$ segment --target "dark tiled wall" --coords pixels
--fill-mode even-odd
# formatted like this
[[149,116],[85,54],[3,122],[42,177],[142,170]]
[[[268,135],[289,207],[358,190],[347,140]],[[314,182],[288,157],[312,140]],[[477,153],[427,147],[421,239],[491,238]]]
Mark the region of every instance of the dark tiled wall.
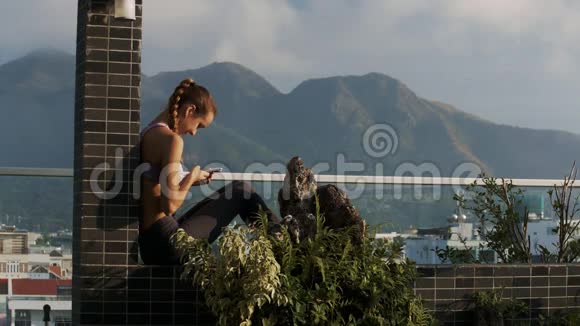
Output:
[[137,0],[136,21],[118,20],[114,18],[114,0],[78,0],[75,113],[73,283],[73,325],[202,325],[213,324],[210,316],[200,308],[199,292],[186,283],[179,280],[177,268],[139,265],[137,244],[139,207],[138,198],[133,196],[133,173],[139,162],[140,101],[141,72],[142,0]]
[[[91,324],[106,325],[215,325],[214,319],[202,303],[203,301],[201,294],[188,283],[180,280],[178,268],[157,266],[137,266],[133,267],[105,267],[104,278],[100,280],[93,279],[100,291],[86,291],[79,307],[81,314],[79,324],[87,325]],[[87,271],[90,276],[101,271]]]
[[137,1],[137,20],[131,21],[114,19],[114,1],[100,0],[78,0],[78,9],[76,68],[74,178],[73,305],[73,321],[74,325],[110,323],[126,324],[129,320],[127,313],[131,309],[126,288],[119,288],[119,284],[126,284],[130,270],[138,266],[138,258],[136,242],[139,210],[138,202],[132,194],[132,174],[139,161],[138,145],[140,124],[141,46],[141,2]]
[[473,293],[493,289],[501,289],[504,298],[516,298],[527,304],[530,308],[529,313],[520,317],[520,321],[534,323],[540,314],[547,315],[563,309],[580,309],[580,265],[436,265],[417,266],[419,276],[415,284],[415,292],[423,298],[425,306],[434,312],[440,322],[446,325],[471,325],[474,317],[470,309],[470,299]]

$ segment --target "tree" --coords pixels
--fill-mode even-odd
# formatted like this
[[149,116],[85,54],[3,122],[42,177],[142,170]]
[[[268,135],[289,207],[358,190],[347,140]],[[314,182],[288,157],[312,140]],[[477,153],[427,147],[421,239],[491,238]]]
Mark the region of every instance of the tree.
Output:
[[48,233],[45,232],[40,235],[42,236],[36,239],[35,244],[38,246],[49,246],[50,244],[51,239]]
[[[558,243],[554,244],[557,249],[556,263],[567,263],[576,261],[580,255],[580,242],[575,237],[579,227],[579,221],[577,217],[580,207],[578,207],[578,196],[574,197],[573,192],[574,184],[576,180],[577,170],[574,161],[570,173],[565,177],[561,186],[555,185],[548,192],[553,209],[558,221],[558,225],[555,230],[558,235]],[[551,253],[547,248],[540,246],[544,259],[549,260]]]
[[514,186],[512,181],[501,178],[499,185],[496,178],[481,175],[482,185],[478,184],[477,180],[467,186],[467,191],[473,194],[472,199],[468,202],[463,195],[454,194],[454,199],[459,201],[461,206],[472,213],[479,221],[478,231],[481,239],[487,243],[487,248],[495,251],[503,263],[529,263],[531,260],[530,245],[527,233],[528,221],[528,209],[524,208],[523,214],[518,210],[522,205],[522,196],[524,191]]
[[460,248],[452,246],[447,246],[444,248],[435,247],[437,248],[432,249],[436,254],[440,260],[441,263],[462,264],[469,264],[480,263],[479,259],[476,258],[472,250],[467,245],[467,239],[458,235],[459,240],[463,246],[463,248]]

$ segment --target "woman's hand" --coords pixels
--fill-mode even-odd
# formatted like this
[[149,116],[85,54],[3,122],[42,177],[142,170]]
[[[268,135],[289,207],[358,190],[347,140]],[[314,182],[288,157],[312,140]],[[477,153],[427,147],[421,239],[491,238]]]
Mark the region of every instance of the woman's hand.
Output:
[[211,173],[201,169],[200,166],[195,166],[190,173],[192,174],[193,184],[194,185],[200,185],[207,184],[210,182],[212,174]]

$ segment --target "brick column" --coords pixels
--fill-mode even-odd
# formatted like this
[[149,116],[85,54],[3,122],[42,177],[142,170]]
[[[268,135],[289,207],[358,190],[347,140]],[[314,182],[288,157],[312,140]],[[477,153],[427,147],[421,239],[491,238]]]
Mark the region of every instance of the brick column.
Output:
[[137,0],[136,21],[119,20],[114,18],[114,0],[78,0],[78,11],[76,65],[74,179],[73,264],[73,325],[94,324],[130,324],[128,292],[128,275],[138,267],[138,250],[135,240],[138,234],[138,200],[133,197],[131,184],[133,171],[139,161],[138,143],[140,126],[141,44],[141,1]]
[[136,21],[115,20],[113,0],[79,0],[78,7],[75,118],[73,257],[73,325],[212,325],[215,321],[203,304],[200,293],[188,283],[179,280],[180,268],[168,266],[142,266],[138,264],[138,248],[136,240],[138,236],[139,200],[133,196],[132,175],[139,162],[141,23],[142,1],[137,0]]

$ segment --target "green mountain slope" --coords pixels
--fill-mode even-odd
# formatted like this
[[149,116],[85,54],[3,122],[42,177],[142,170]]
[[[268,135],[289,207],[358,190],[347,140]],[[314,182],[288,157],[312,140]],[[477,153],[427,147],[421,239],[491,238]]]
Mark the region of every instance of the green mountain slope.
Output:
[[[346,172],[337,167],[337,157],[343,155],[348,162],[364,163],[364,171],[345,171],[350,174],[375,174],[376,163],[384,164],[384,175],[393,175],[401,164],[433,163],[443,176],[451,176],[457,166],[465,162],[475,163],[488,173],[516,178],[559,178],[567,172],[573,160],[580,158],[580,135],[560,131],[520,128],[494,123],[463,112],[447,104],[423,99],[401,82],[383,74],[371,73],[360,76],[338,76],[304,81],[288,94],[281,93],[260,75],[237,63],[212,63],[199,69],[161,73],[154,76],[143,76],[141,124],[146,124],[162,110],[170,93],[180,80],[191,77],[211,91],[217,103],[219,111],[213,126],[193,137],[186,137],[184,160],[190,166],[195,164],[222,163],[233,171],[242,172],[253,163],[265,165],[285,162],[294,155],[302,156],[307,164],[328,163],[331,170],[324,173]],[[74,56],[53,50],[40,50],[0,66],[0,104],[3,126],[0,130],[1,166],[73,167]],[[405,224],[435,225],[441,223],[452,206],[450,202],[434,202],[424,198],[420,206],[415,199],[378,201],[368,194],[356,203],[377,222],[387,217]],[[374,157],[365,152],[362,137],[368,128],[378,124],[389,124],[396,132],[397,150],[382,157]],[[4,187],[2,198],[13,200],[13,194],[29,191],[29,182]],[[15,205],[4,203],[0,208],[12,207],[0,214],[14,214]],[[66,201],[53,200],[54,206],[66,205]],[[59,193],[57,184],[52,189],[38,190]]]

